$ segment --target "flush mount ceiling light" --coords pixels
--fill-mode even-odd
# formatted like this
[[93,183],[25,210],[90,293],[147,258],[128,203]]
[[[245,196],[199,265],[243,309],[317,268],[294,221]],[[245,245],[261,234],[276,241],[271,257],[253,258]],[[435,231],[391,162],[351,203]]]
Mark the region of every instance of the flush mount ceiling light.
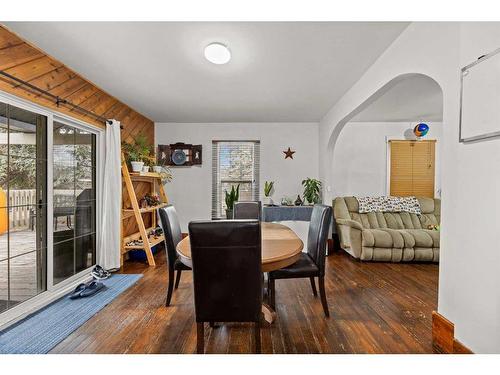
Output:
[[211,43],[205,47],[204,54],[206,59],[211,62],[218,65],[225,64],[231,59],[231,53],[229,49],[224,44],[220,43]]

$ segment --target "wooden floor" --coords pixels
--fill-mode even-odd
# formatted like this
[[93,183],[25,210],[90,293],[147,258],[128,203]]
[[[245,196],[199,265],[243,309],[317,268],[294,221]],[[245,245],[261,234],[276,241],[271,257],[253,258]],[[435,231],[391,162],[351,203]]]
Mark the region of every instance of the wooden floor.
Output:
[[[437,308],[438,265],[432,264],[360,263],[343,252],[327,256],[326,287],[331,316],[328,320],[324,317],[319,298],[312,296],[309,280],[280,280],[276,281],[277,299],[277,320],[273,325],[264,324],[262,331],[262,353],[432,353],[431,336],[431,312]],[[139,263],[126,264],[124,273],[145,273],[141,280],[53,349],[52,353],[194,353],[196,349],[196,335],[191,278],[190,272],[184,272],[178,291],[174,291],[171,307],[164,307],[167,276],[165,258],[162,254],[157,257],[157,268],[150,268]],[[251,353],[252,330],[250,325],[240,324],[227,324],[214,328],[205,327],[205,344],[207,353]]]

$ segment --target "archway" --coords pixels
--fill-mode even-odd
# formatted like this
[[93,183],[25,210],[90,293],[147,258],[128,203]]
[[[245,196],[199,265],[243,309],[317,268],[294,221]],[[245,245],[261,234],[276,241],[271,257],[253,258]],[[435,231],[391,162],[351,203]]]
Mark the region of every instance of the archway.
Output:
[[326,160],[325,164],[326,168],[324,178],[325,176],[325,187],[328,187],[330,190],[325,191],[325,197],[329,200],[336,196],[336,192],[334,174],[334,168],[335,148],[340,135],[345,126],[354,118],[366,110],[385,95],[403,82],[410,80],[420,79],[426,81],[432,82],[439,90],[440,94],[441,106],[442,107],[444,93],[440,84],[434,78],[427,74],[419,73],[404,73],[395,77],[382,86],[341,119],[332,129],[329,136],[325,155]]

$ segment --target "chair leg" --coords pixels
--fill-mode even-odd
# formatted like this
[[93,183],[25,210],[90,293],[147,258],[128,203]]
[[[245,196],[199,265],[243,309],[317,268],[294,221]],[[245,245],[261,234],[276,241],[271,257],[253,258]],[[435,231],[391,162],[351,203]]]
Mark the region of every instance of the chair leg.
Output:
[[261,338],[260,327],[261,323],[260,322],[256,322],[254,328],[254,332],[255,348],[255,352],[256,354],[260,354],[261,352]]
[[202,322],[197,322],[197,354],[204,354],[204,323]]
[[168,288],[166,302],[166,306],[169,306],[170,304],[171,299],[173,290],[174,282],[174,272],[176,272],[172,269],[169,269],[168,274],[169,280],[168,284]]
[[310,281],[314,297],[315,296],[317,296],[317,292],[316,285],[314,277],[310,277]]
[[268,297],[270,306],[274,309],[275,309],[275,279],[271,278],[269,278],[268,285]]
[[175,285],[175,289],[177,289],[181,278],[181,272],[182,272],[181,270],[177,270],[176,279]]
[[326,296],[324,282],[324,278],[325,277],[321,276],[319,278],[319,287],[321,299],[322,304],[324,311],[326,317],[329,317],[329,310],[327,301]]

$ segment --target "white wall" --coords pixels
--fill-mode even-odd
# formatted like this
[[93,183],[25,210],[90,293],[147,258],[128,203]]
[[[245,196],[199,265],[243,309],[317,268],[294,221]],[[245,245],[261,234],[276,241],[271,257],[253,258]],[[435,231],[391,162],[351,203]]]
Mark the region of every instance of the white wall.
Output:
[[[405,131],[414,127],[418,121],[412,122],[350,122],[346,124],[339,136],[334,152],[332,167],[333,174],[332,187],[336,195],[341,196],[349,195],[368,196],[386,195],[388,193],[387,172],[388,155],[387,150],[387,141],[391,139],[405,139]],[[440,155],[442,124],[428,122],[430,129],[425,139],[436,139],[436,168],[435,187],[436,197],[440,194]]]
[[[260,140],[260,170],[261,200],[262,198],[264,181],[269,180],[275,181],[275,192],[272,199],[279,202],[283,196],[295,197],[303,191],[301,182],[305,177],[318,178],[318,123],[218,123],[214,124],[182,123],[155,123],[155,138],[157,144],[169,144],[179,142],[203,145],[203,163],[201,167],[194,166],[190,167],[172,168],[173,174],[173,181],[165,186],[170,202],[175,205],[180,218],[182,230],[187,232],[187,223],[192,220],[211,218],[212,167],[211,152],[212,140]],[[289,147],[294,151],[293,160],[284,158],[283,151]]]
[[498,248],[500,241],[500,201],[498,194],[500,183],[500,138],[471,144],[458,143],[458,130],[460,87],[460,68],[483,54],[491,52],[500,46],[500,24],[454,23],[412,23],[366,72],[354,86],[334,105],[320,123],[319,138],[321,155],[325,155],[320,161],[320,177],[326,181],[324,194],[329,198],[333,195],[331,187],[334,183],[332,165],[335,140],[344,122],[375,93],[386,88],[386,84],[396,78],[415,73],[428,75],[436,80],[443,90],[442,179],[442,223],[438,311],[455,324],[455,337],[476,353],[500,353],[500,252]]

